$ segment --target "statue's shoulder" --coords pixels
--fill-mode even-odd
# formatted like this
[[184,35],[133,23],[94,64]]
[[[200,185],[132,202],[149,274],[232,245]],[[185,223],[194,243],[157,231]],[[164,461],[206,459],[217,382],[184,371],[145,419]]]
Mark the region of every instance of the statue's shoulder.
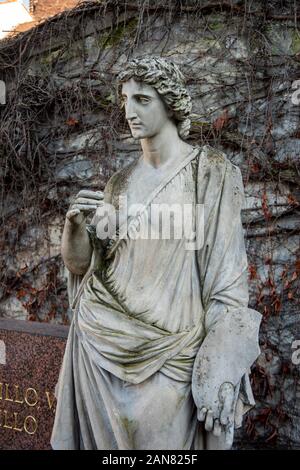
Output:
[[201,159],[206,161],[207,163],[212,165],[214,164],[225,165],[229,162],[230,162],[225,153],[222,151],[218,149],[206,144],[206,145],[202,146],[200,155]]
[[201,162],[202,160],[202,165],[208,166],[212,169],[216,168],[216,172],[221,170],[224,171],[226,170],[227,174],[232,173],[237,175],[239,178],[241,174],[240,168],[232,163],[226,155],[226,153],[220,150],[209,145],[205,145],[201,148],[200,157]]
[[[231,201],[235,200],[244,202],[244,188],[241,170],[239,167],[233,164],[224,152],[209,145],[204,145],[201,150],[198,168],[197,181],[198,187],[202,188],[210,194],[209,198],[213,202],[213,193],[217,201],[221,190],[222,197],[228,198],[229,193],[233,199]],[[202,198],[206,198],[207,195],[202,194]]]
[[208,176],[213,179],[220,181],[226,180],[235,187],[239,187],[243,193],[243,185],[242,174],[240,169],[237,165],[233,164],[230,160],[226,155],[226,153],[220,150],[209,145],[204,145],[201,150],[198,168],[198,178],[204,175]]
[[114,173],[109,179],[104,190],[107,202],[111,202],[113,198],[125,192],[127,187],[129,177],[134,169],[137,162],[133,161],[124,167]]

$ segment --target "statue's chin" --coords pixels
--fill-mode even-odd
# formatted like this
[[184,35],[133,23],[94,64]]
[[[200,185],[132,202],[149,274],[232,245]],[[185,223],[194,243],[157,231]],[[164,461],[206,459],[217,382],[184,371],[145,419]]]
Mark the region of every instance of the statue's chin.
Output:
[[132,132],[132,137],[137,140],[141,140],[147,138],[148,136],[143,134],[139,132]]
[[133,138],[137,140],[140,140],[148,138],[154,137],[155,134],[151,133],[147,133],[140,130],[136,130],[132,129],[131,132]]

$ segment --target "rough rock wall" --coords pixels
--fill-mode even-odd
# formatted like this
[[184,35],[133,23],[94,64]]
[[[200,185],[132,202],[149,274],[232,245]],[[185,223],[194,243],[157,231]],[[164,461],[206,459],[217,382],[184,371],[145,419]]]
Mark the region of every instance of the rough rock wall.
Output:
[[225,151],[230,160],[242,169],[247,201],[243,216],[249,264],[250,305],[265,315],[261,330],[262,354],[253,369],[252,379],[258,406],[246,416],[244,429],[237,434],[236,447],[263,448],[300,448],[299,366],[293,347],[300,338],[299,299],[300,258],[299,253],[299,189],[300,119],[296,79],[299,79],[300,41],[294,1],[174,2],[127,2],[114,0],[106,2],[86,2],[66,15],[62,15],[16,38],[0,43],[0,78],[7,83],[7,105],[0,108],[1,204],[2,208],[0,312],[1,316],[57,323],[68,323],[65,273],[59,252],[65,213],[72,197],[82,188],[102,189],[111,173],[137,157],[140,145],[132,139],[122,113],[117,105],[113,78],[129,57],[150,54],[173,58],[182,68],[193,99],[192,129],[189,141],[200,145],[206,143]]

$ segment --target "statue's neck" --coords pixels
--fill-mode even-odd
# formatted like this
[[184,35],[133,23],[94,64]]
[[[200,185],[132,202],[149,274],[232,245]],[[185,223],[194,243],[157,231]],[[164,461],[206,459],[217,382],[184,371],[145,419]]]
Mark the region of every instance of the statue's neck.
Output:
[[143,154],[143,158],[145,162],[151,165],[155,168],[159,167],[174,159],[177,159],[182,152],[182,148],[187,145],[179,138],[176,126],[172,123],[168,123],[168,125],[158,134],[150,138],[141,139],[141,143]]

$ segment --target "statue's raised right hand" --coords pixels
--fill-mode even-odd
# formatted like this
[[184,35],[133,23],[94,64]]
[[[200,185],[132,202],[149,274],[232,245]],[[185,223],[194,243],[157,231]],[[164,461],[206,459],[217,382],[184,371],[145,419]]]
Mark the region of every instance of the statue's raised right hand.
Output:
[[77,225],[81,225],[86,219],[87,215],[96,210],[100,206],[104,204],[103,200],[104,196],[102,191],[80,190],[72,202],[70,207],[66,215],[66,217],[72,224]]

